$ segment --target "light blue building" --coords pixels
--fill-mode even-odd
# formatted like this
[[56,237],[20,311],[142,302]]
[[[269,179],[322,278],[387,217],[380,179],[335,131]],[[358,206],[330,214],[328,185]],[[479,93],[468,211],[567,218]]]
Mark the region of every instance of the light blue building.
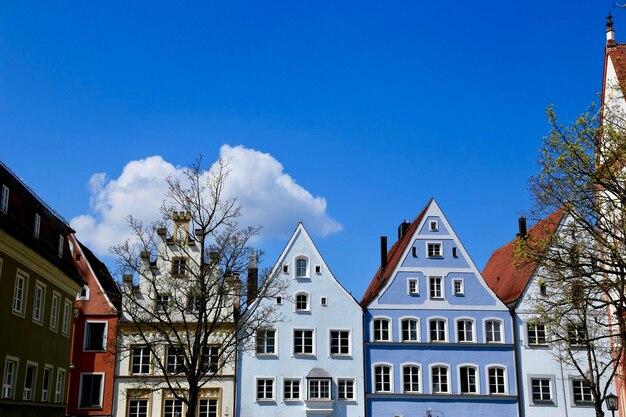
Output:
[[360,303],[365,309],[364,327],[366,380],[366,413],[370,417],[481,416],[518,416],[518,404],[512,320],[509,311],[487,285],[438,205],[433,198],[412,223],[402,223],[398,230],[398,241],[387,251],[385,238],[381,238],[381,265]]
[[357,301],[340,285],[331,272],[302,224],[299,224],[273,269],[272,275],[281,277],[286,283],[286,291],[273,299],[264,299],[261,303],[273,303],[282,320],[256,332],[253,348],[239,355],[237,386],[237,417],[313,416],[352,417],[364,417],[363,322],[363,311]]

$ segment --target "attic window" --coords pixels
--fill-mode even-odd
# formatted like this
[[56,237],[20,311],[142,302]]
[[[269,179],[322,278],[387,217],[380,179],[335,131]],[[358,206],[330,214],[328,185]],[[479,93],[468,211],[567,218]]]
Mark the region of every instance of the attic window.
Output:
[[89,300],[89,292],[90,294],[89,287],[86,285],[84,285],[81,289],[81,290],[77,295],[77,300],[79,300],[84,301]]
[[276,299],[276,303],[277,305],[281,305],[283,304],[283,300],[282,296],[277,296]]
[[458,248],[454,247],[452,249],[452,256],[456,258],[457,257],[458,257],[457,253],[457,249]]
[[62,258],[63,257],[64,245],[64,239],[63,235],[59,235],[58,248],[58,256]]
[[282,268],[283,272],[283,273],[287,274],[289,272],[289,268],[288,264],[284,263]]
[[8,212],[9,194],[9,189],[6,185],[2,185],[2,188],[0,200],[0,211],[1,211],[6,214]]
[[434,220],[429,222],[429,230],[432,231],[438,231],[438,221]]
[[39,238],[40,234],[41,218],[39,214],[37,213],[35,214],[34,225],[34,229],[33,234],[35,238]]
[[321,274],[321,265],[315,265],[315,273],[317,274]]
[[327,304],[327,297],[321,297],[320,300],[320,305],[323,306],[327,306],[328,302]]
[[540,294],[543,296],[547,296],[547,287],[545,283],[541,283],[539,286]]
[[427,246],[427,254],[429,258],[439,258],[443,256],[442,253],[442,244],[440,243],[428,243]]

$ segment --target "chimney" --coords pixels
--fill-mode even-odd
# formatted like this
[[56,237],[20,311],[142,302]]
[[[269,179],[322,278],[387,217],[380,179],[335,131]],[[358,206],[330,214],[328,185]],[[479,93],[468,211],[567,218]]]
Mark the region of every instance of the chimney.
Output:
[[257,255],[255,250],[251,250],[250,255],[248,271],[247,278],[247,305],[251,304],[256,298],[258,294],[258,274]]
[[404,221],[399,225],[398,230],[398,240],[402,239],[408,229],[410,225],[411,224],[405,221]]
[[606,27],[607,27],[606,34],[607,43],[607,47],[612,47],[616,46],[615,37],[615,33],[613,27],[613,22],[612,18],[613,16],[609,13],[606,18],[607,18]]
[[383,269],[386,267],[387,263],[387,237],[385,236],[381,236],[380,239],[380,244],[381,264],[381,268]]
[[527,234],[527,229],[526,218],[522,216],[518,218],[518,223],[519,231],[518,236],[523,239],[525,239]]
[[123,283],[123,287],[125,291],[131,292],[134,288],[133,287],[133,275],[131,274],[124,274],[122,279]]

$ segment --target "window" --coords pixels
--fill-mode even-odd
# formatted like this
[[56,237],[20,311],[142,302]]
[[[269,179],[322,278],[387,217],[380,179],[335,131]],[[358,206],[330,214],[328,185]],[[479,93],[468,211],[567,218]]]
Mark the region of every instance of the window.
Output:
[[287,274],[289,272],[289,268],[288,264],[284,263],[282,267],[283,273]]
[[50,387],[53,371],[52,366],[46,365],[43,372],[42,383],[41,402],[48,402],[49,400]]
[[286,401],[296,401],[300,399],[300,379],[284,379],[283,384],[283,399]]
[[35,288],[33,303],[33,311],[32,315],[33,317],[33,321],[41,324],[43,321],[43,311],[45,296],[45,286],[37,281]]
[[585,326],[580,323],[575,324],[568,324],[567,331],[568,329],[568,340],[571,346],[585,347],[586,343],[586,335]]
[[300,278],[307,277],[308,275],[308,264],[307,260],[308,259],[300,258],[296,260],[296,278]]
[[39,238],[40,235],[41,219],[40,215],[37,213],[35,214],[33,234],[35,238]]
[[321,265],[315,265],[315,273],[317,274],[321,274]]
[[163,417],[183,417],[183,404],[182,400],[176,399],[165,399],[164,404]]
[[387,319],[377,318],[379,319],[374,319],[373,323],[373,327],[374,341],[390,341],[390,331],[389,329],[390,325],[390,321]]
[[327,306],[328,302],[327,304],[327,297],[321,297],[320,300],[320,305],[323,306]]
[[270,401],[274,399],[274,379],[268,378],[257,378],[257,401]]
[[202,369],[214,374],[217,373],[220,367],[219,360],[220,357],[219,346],[203,346],[201,354],[201,363]]
[[88,285],[84,285],[81,289],[81,290],[77,295],[77,300],[81,300],[84,301],[89,300],[90,291]]
[[375,392],[391,392],[391,367],[388,365],[377,365],[374,367],[375,383]]
[[313,330],[294,330],[294,354],[298,354],[313,355]]
[[172,275],[181,275],[185,274],[186,270],[186,260],[183,256],[178,258],[173,258],[172,261],[172,266],[171,271]]
[[18,364],[19,362],[17,358],[7,357],[5,361],[3,380],[2,391],[2,398],[7,399],[13,399],[14,392],[17,376]]
[[283,297],[281,296],[277,296],[276,299],[276,304],[278,305],[282,305],[283,303]]
[[201,310],[202,304],[202,299],[200,295],[196,293],[193,292],[188,294],[187,299],[187,303],[186,310],[191,313],[194,312],[198,312]]
[[218,413],[217,408],[218,404],[218,400],[214,398],[208,399],[204,398],[199,400],[198,407],[198,417],[218,417]]
[[296,301],[295,307],[296,311],[307,311],[309,310],[308,305],[308,295],[305,293],[297,293],[296,296],[295,303]]
[[458,247],[453,247],[452,250],[452,255],[455,259],[456,258],[458,257],[457,248]]
[[72,305],[69,301],[65,300],[64,305],[63,315],[62,328],[62,334],[68,336],[70,331],[70,323],[71,317]]
[[3,184],[2,186],[2,190],[0,200],[0,209],[3,213],[7,214],[8,210],[9,196],[9,189],[7,186]]
[[430,258],[435,258],[442,257],[442,250],[441,243],[428,243],[427,246],[427,256]]
[[316,379],[313,378],[308,380],[308,400],[331,400],[331,379],[322,378]]
[[60,297],[58,293],[53,293],[53,294],[51,302],[50,321],[50,328],[55,331],[57,330],[58,324],[58,318],[60,301]]
[[129,406],[128,417],[148,417],[148,399],[130,399],[129,402]]
[[542,284],[539,284],[540,295],[545,297],[546,295],[547,297],[547,287],[545,283],[540,283]]
[[64,237],[63,235],[59,235],[58,246],[58,256],[62,258],[63,257],[64,247]]
[[131,372],[133,374],[148,374],[150,371],[150,361],[151,355],[149,347],[145,346],[132,347]]
[[178,374],[184,372],[185,352],[183,347],[174,347],[168,346],[166,356],[166,370],[168,374]]
[[156,298],[156,312],[161,313],[165,312],[168,310],[169,300],[169,295],[165,294],[158,294]]
[[23,398],[24,401],[32,401],[34,396],[33,395],[33,391],[34,391],[37,374],[37,370],[38,366],[36,363],[32,363],[28,362],[26,366],[24,381],[24,385]]
[[28,277],[19,271],[17,272],[15,283],[13,301],[13,312],[24,317],[26,305],[27,279]]
[[531,381],[532,399],[533,403],[544,403],[553,402],[552,396],[551,383],[551,378],[532,378]]
[[276,330],[272,329],[263,329],[261,330],[257,330],[256,337],[256,353],[259,354],[272,355],[276,354]]
[[529,345],[545,345],[547,342],[545,324],[528,324],[528,341]]
[[438,231],[438,221],[434,220],[431,220],[429,223],[429,227],[430,231]]
[[590,385],[586,381],[577,379],[578,380],[572,380],[573,395],[574,403],[579,404],[584,404],[593,403],[593,396]]
[[59,368],[57,371],[55,387],[55,394],[54,403],[62,403],[64,399],[65,377],[66,374],[64,369]]
[[467,320],[463,319],[457,321],[457,342],[474,342],[473,331],[473,323],[471,320]]
[[102,408],[102,393],[104,374],[81,374],[80,389],[79,408]]
[[418,323],[417,319],[401,319],[402,337],[402,342],[418,342]]
[[431,368],[432,380],[432,386],[431,393],[435,394],[438,393],[449,393],[448,368],[445,366],[435,366]]
[[343,401],[348,400],[355,400],[355,394],[354,379],[339,378],[337,379],[338,395],[338,399]]
[[459,368],[460,384],[460,390],[461,394],[478,394],[477,374],[477,370],[475,367],[467,366],[463,366]]
[[430,299],[443,299],[443,281],[442,277],[429,277],[429,289]]
[[420,390],[419,366],[415,365],[406,365],[402,367],[403,371],[402,375],[403,381],[403,392],[408,392],[410,393],[419,392]]
[[84,348],[85,351],[106,351],[107,331],[107,322],[86,322],[85,325]]
[[346,330],[330,330],[330,355],[350,355],[350,331]]
[[456,296],[460,296],[464,295],[464,280],[462,279],[454,279],[452,280],[453,286],[453,294]]
[[407,291],[409,295],[419,295],[419,292],[418,279],[414,278],[409,278],[407,281]]
[[504,368],[500,367],[492,367],[488,368],[489,388],[489,394],[506,394],[505,376],[505,372]]
[[485,323],[485,333],[486,343],[503,343],[502,330],[502,323],[498,320],[487,320]]
[[446,333],[446,321],[443,319],[433,319],[429,321],[429,325],[430,341],[433,342],[444,342],[447,340]]

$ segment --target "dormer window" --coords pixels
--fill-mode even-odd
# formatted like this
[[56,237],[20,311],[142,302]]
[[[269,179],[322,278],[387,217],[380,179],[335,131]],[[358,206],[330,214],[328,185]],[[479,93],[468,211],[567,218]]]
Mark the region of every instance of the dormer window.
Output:
[[89,300],[89,292],[90,294],[89,287],[86,285],[84,285],[81,289],[77,296],[77,300],[81,300],[83,301],[85,300]]
[[427,256],[430,258],[439,258],[443,256],[442,253],[442,244],[437,242],[432,242],[427,244]]
[[3,213],[7,214],[8,210],[9,196],[9,189],[6,185],[2,185],[2,190],[0,198],[0,209]]
[[41,219],[40,215],[37,212],[35,215],[34,221],[34,225],[33,234],[35,238],[39,238],[40,233]]
[[298,258],[296,261],[296,278],[303,278],[308,277],[308,262],[306,258]]
[[63,257],[64,245],[64,237],[61,235],[59,235],[58,248],[58,256],[62,258]]
[[429,222],[429,230],[434,232],[438,231],[438,222],[437,220],[433,220]]

